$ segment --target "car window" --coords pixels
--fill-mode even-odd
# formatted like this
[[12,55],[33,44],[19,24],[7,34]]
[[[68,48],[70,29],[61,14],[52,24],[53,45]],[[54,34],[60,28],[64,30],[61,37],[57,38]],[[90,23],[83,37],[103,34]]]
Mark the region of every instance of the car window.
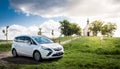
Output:
[[24,41],[29,42],[31,42],[31,38],[29,37],[24,37]]
[[43,37],[35,36],[31,38],[35,39],[34,40],[40,44],[49,43],[53,43],[53,41],[46,37]]
[[24,36],[20,36],[22,37],[17,37],[15,38],[15,42],[28,43],[30,42],[32,44],[37,45],[30,37]]
[[16,37],[15,40],[17,42],[24,42],[24,37]]
[[25,37],[25,41],[28,42],[29,42],[34,45],[36,45],[36,43],[29,37]]

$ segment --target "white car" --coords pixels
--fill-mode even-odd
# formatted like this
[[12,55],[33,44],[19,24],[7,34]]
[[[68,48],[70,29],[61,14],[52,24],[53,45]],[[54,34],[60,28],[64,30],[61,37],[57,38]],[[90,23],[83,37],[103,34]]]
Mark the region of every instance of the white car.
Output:
[[59,45],[61,44],[55,43],[53,41],[46,37],[42,36],[17,36],[19,37],[15,37],[13,41],[12,47],[12,51],[13,57],[22,56],[24,56],[33,57],[36,61],[40,61],[42,59],[54,58],[58,58],[63,56],[64,52],[63,46]]

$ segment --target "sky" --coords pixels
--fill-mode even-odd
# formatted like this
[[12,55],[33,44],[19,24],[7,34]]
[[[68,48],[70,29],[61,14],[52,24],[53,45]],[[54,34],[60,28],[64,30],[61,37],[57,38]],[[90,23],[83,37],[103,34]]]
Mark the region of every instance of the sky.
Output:
[[59,21],[66,19],[74,23],[80,24],[79,25],[83,28],[85,27],[87,23],[86,22],[89,17],[90,22],[94,21],[95,20],[100,20],[106,22],[104,23],[111,22],[116,23],[117,25],[117,29],[115,32],[114,36],[119,37],[120,37],[119,32],[120,34],[120,0],[0,0],[0,39],[5,39],[5,37],[3,33],[2,32],[3,29],[5,29],[5,26],[10,26],[8,30],[9,32],[9,39],[13,39],[15,36],[20,35],[27,34],[31,34],[36,35],[38,31],[38,28],[42,28],[43,35],[45,35],[49,37],[53,37],[52,36],[50,33],[50,32],[52,29],[55,30],[55,35],[53,36],[58,37],[60,34],[60,30],[57,28],[60,26]]

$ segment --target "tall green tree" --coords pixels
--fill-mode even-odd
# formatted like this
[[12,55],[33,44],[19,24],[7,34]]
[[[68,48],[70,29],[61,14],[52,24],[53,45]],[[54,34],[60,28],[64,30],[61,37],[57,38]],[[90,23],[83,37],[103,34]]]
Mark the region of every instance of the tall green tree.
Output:
[[70,34],[68,32],[70,25],[69,21],[65,20],[61,21],[60,20],[61,27],[60,25],[61,30],[61,34],[65,34],[63,35],[67,36]]
[[66,35],[64,36],[69,36],[74,34],[79,35],[81,35],[81,29],[79,25],[78,27],[78,25],[74,23],[70,23],[69,21],[65,20],[61,21],[60,20],[61,27],[60,25],[61,30],[61,34]]
[[102,35],[113,36],[113,32],[117,29],[117,25],[114,23],[109,22],[103,26],[101,30]]
[[96,20],[92,22],[89,28],[89,30],[91,30],[92,31],[94,36],[97,36],[98,32],[100,32],[102,28],[103,24],[103,22],[101,21]]

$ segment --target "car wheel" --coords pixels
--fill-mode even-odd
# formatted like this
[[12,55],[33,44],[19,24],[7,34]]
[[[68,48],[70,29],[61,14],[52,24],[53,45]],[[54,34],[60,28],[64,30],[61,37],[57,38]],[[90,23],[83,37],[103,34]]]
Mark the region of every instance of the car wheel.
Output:
[[33,56],[35,61],[41,61],[41,54],[37,51],[35,51]]
[[14,49],[13,48],[12,53],[13,57],[17,57],[18,55],[17,56],[17,51]]

